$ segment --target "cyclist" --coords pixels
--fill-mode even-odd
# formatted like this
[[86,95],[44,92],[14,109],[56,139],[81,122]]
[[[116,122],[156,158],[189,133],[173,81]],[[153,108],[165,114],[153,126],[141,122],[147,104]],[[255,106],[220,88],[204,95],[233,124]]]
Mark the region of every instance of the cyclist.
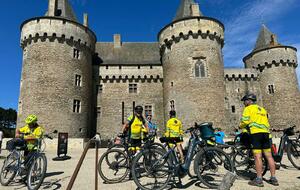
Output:
[[148,125],[142,115],[143,113],[143,107],[141,106],[136,106],[134,109],[134,114],[129,116],[127,119],[127,122],[123,125],[122,130],[123,134],[127,132],[128,132],[129,138],[129,150],[131,150],[135,152],[139,150],[140,150],[141,145],[142,141],[142,134],[143,132],[147,133],[148,131]]
[[275,164],[271,152],[269,137],[270,132],[269,131],[270,126],[268,121],[267,112],[264,108],[256,104],[257,99],[255,94],[247,94],[240,100],[243,101],[245,106],[241,120],[240,125],[240,129],[248,129],[250,136],[252,150],[254,155],[255,163],[255,168],[257,173],[257,177],[253,180],[248,183],[249,185],[263,187],[264,185],[262,179],[262,151],[267,159],[271,174],[271,178],[267,181],[271,184],[277,186],[279,185],[278,181],[275,176]]
[[44,130],[42,126],[41,126],[37,123],[38,119],[36,115],[30,114],[25,120],[26,125],[25,126],[21,128],[16,130],[16,138],[11,141],[8,145],[9,150],[11,150],[15,149],[16,146],[26,146],[26,150],[24,154],[26,156],[24,157],[29,157],[31,152],[35,150],[37,145],[38,145],[38,139],[39,139],[43,136]]
[[172,110],[169,112],[170,118],[167,122],[166,130],[165,135],[165,137],[174,138],[178,138],[178,142],[176,145],[178,151],[180,155],[180,159],[181,163],[184,163],[184,157],[182,144],[183,142],[183,129],[182,124],[180,120],[176,118],[176,111]]

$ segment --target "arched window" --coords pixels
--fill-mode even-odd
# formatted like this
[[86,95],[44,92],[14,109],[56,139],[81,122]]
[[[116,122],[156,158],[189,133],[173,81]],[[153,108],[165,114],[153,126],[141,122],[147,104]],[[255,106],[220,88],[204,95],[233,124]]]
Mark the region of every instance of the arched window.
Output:
[[195,77],[201,78],[206,77],[205,65],[204,60],[198,59],[195,64]]

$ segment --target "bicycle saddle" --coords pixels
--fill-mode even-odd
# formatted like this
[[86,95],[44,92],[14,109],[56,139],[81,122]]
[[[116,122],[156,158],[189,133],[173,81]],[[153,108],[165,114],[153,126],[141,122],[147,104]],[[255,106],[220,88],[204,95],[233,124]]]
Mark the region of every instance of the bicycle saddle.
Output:
[[170,143],[175,144],[182,141],[179,137],[161,137],[160,139],[161,143]]

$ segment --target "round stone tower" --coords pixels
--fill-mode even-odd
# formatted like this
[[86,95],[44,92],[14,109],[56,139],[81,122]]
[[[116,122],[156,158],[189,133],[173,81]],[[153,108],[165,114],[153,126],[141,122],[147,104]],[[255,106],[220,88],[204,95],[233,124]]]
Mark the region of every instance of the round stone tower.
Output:
[[70,137],[82,138],[86,137],[88,128],[91,126],[93,110],[92,98],[93,94],[92,85],[92,57],[95,51],[96,36],[88,27],[86,14],[84,24],[80,24],[76,19],[68,0],[49,0],[49,8],[46,16],[34,18],[25,21],[21,26],[21,46],[23,50],[23,64],[20,89],[19,106],[18,127],[24,125],[24,118],[29,114],[36,114],[39,119],[39,123],[49,132],[55,129],[61,132],[68,132]]
[[269,114],[270,123],[272,127],[283,128],[295,124],[299,124],[300,117],[298,113],[299,111],[299,107],[297,103],[297,99],[299,92],[296,73],[297,61],[296,48],[289,46],[282,45],[278,43],[275,35],[269,31],[265,25],[263,25],[257,40],[256,45],[253,51],[243,59],[244,63],[247,68],[254,68],[258,70],[261,90],[264,106]]
[[162,60],[164,79],[164,98],[165,120],[169,119],[168,114],[170,110],[176,110],[179,119],[181,119],[185,128],[193,126],[195,122],[204,122],[209,121],[213,122],[215,127],[225,127],[224,122],[225,109],[224,102],[225,93],[224,78],[224,67],[222,53],[222,48],[224,44],[224,27],[222,23],[215,19],[203,16],[199,9],[199,5],[192,0],[182,0],[176,16],[173,22],[164,27],[158,34],[158,39],[160,44],[161,62]]

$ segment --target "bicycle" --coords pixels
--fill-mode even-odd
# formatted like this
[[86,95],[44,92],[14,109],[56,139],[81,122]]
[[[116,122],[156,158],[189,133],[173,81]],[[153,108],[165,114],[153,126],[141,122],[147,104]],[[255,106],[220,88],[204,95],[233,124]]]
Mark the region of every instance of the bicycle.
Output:
[[[235,171],[238,176],[249,179],[255,178],[256,176],[255,162],[253,153],[251,149],[250,137],[247,133],[241,133],[235,137],[234,144],[232,145],[226,145],[234,148],[234,153],[232,157],[233,166]],[[262,167],[263,165],[262,173],[263,177],[265,175],[267,171],[268,163],[266,158],[263,154],[262,157]],[[248,135],[249,136],[242,136],[244,135]],[[242,139],[240,140],[236,141],[238,140],[236,139]]]
[[275,162],[281,164],[282,158],[285,150],[286,150],[287,156],[292,165],[297,169],[300,169],[300,135],[295,139],[290,139],[289,136],[292,136],[296,134],[294,133],[299,133],[299,131],[295,132],[294,130],[296,126],[294,126],[280,130],[276,129],[272,129],[272,131],[277,132],[283,132],[283,134],[280,139],[280,143],[279,145],[278,152],[272,154]]
[[170,146],[170,144],[176,144],[179,140],[179,138],[171,138],[161,137],[160,141],[166,144],[169,150],[165,151],[157,149],[146,149],[137,154],[134,159],[131,167],[132,177],[139,189],[146,190],[160,190],[165,188],[169,183],[172,177],[178,177],[180,185],[181,183],[181,179],[188,174],[189,168],[193,158],[195,150],[198,146],[202,147],[200,151],[197,152],[194,162],[194,170],[201,182],[209,188],[217,188],[220,184],[227,171],[233,171],[232,163],[229,157],[220,149],[216,147],[207,147],[205,143],[199,136],[200,127],[196,126],[186,130],[187,133],[191,133],[189,141],[188,150],[183,164],[180,163],[179,158],[175,150],[176,146]]
[[[104,181],[106,183],[117,183],[122,181],[129,175],[130,171],[130,167],[137,150],[132,150],[129,146],[127,135],[123,134],[119,134],[118,139],[119,143],[115,143],[110,145],[108,149],[100,158],[98,164],[98,172],[101,177]],[[152,135],[149,136],[143,140],[143,143],[141,149],[150,148],[154,148],[162,150],[165,150],[165,147],[162,145],[153,141],[154,136]]]
[[[41,185],[45,177],[46,172],[47,168],[47,160],[45,154],[41,148],[42,143],[44,143],[44,138],[54,139],[49,134],[45,134],[41,139],[38,139],[38,143],[34,148],[35,150],[29,153],[25,160],[24,152],[27,151],[27,145],[21,146],[17,146],[7,157],[4,161],[4,163],[1,169],[0,179],[1,185],[6,186],[11,182],[18,176],[21,177],[25,176],[28,190],[38,190]],[[57,133],[56,129],[53,133]],[[27,133],[23,135],[28,135]]]

